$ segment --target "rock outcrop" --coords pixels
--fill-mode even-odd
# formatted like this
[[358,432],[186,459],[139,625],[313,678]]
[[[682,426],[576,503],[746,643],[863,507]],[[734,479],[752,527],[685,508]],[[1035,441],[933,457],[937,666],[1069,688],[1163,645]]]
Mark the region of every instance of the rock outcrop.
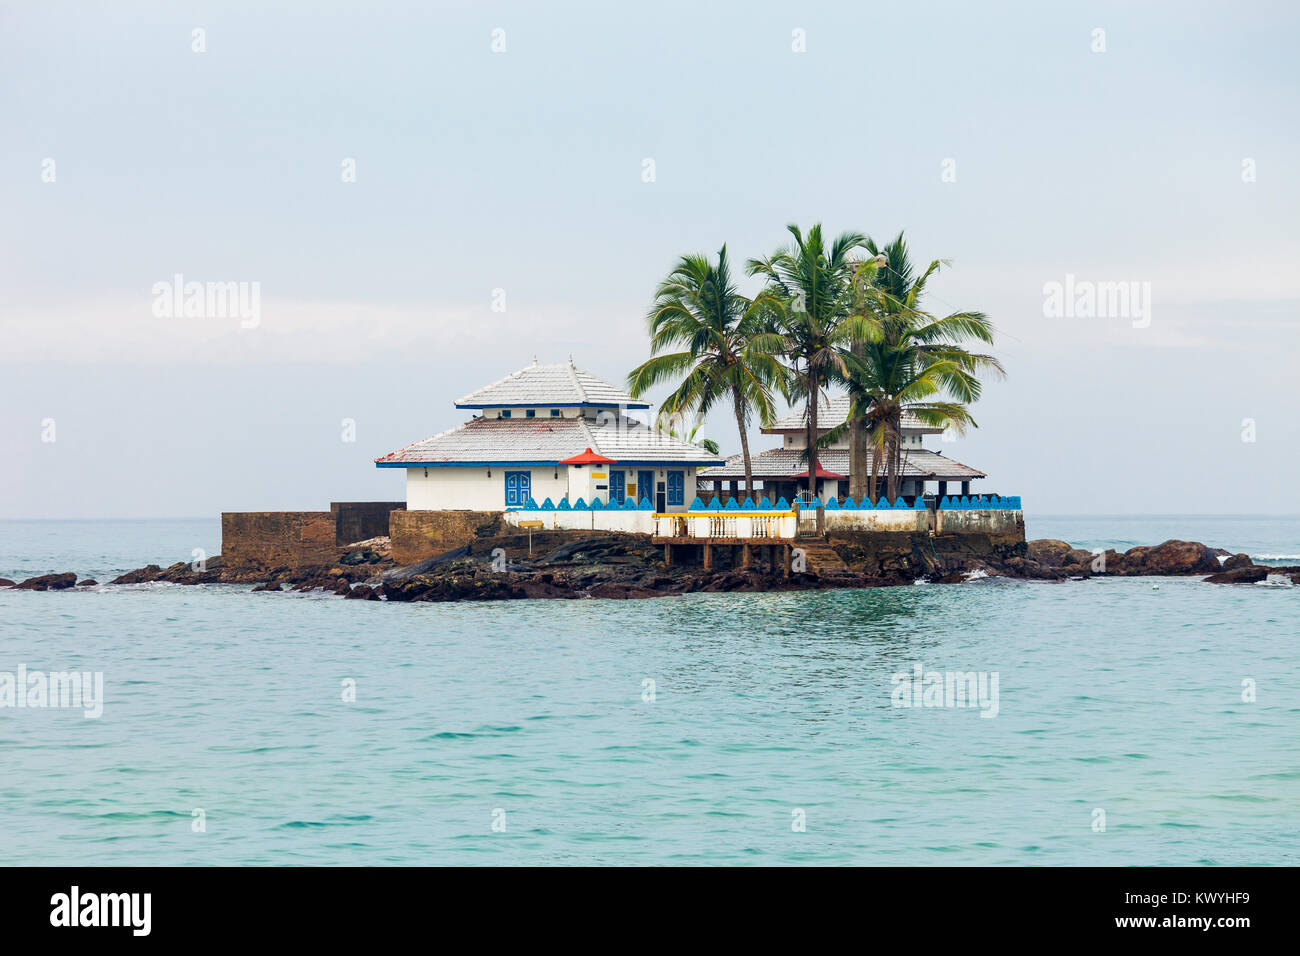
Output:
[[42,591],[53,590],[62,590],[75,587],[77,580],[77,574],[70,572],[41,575],[14,585],[15,589],[24,590]]
[[[754,543],[751,567],[743,567],[739,548],[715,547],[712,566],[704,569],[689,546],[670,563],[648,535],[552,531],[533,535],[534,554],[528,555],[529,537],[511,529],[500,534],[479,536],[463,546],[406,566],[395,565],[386,539],[374,539],[329,551],[329,563],[269,568],[229,567],[221,555],[200,563],[178,562],[165,568],[155,564],[116,577],[111,584],[252,584],[257,592],[322,590],[352,600],[433,601],[600,598],[625,600],[703,592],[734,592],[909,585],[922,577],[934,583],[958,584],[976,577],[1008,577],[1053,581],[1097,576],[1204,575],[1214,584],[1259,583],[1275,572],[1300,585],[1300,567],[1271,568],[1254,565],[1247,554],[1230,555],[1200,543],[1176,540],[1099,555],[1052,538],[1025,542],[1019,536],[979,533],[929,535],[918,532],[838,531],[826,537],[796,540],[809,559],[796,562],[787,577],[780,548]],[[28,590],[64,590],[78,585],[75,573],[41,575],[12,586]]]
[[1150,548],[1135,547],[1124,554],[1122,565],[1124,574],[1171,575],[1217,572],[1222,568],[1212,549],[1202,543],[1177,540],[1171,540]]
[[1040,539],[1027,542],[1028,558],[1025,565],[1014,569],[1029,577],[1051,577],[1036,572],[1056,570],[1067,572],[1071,576],[1109,575],[1114,576],[1173,575],[1203,574],[1222,570],[1216,551],[1199,542],[1171,540],[1155,546],[1139,546],[1122,553],[1110,549],[1099,555],[1082,549],[1076,549],[1065,542],[1053,539]]
[[1067,542],[1057,539],[1038,539],[1027,542],[1027,558],[1046,568],[1058,568],[1070,563],[1080,563],[1076,561],[1071,562],[1069,558],[1077,550]]
[[1262,566],[1255,566],[1239,566],[1232,569],[1215,573],[1204,579],[1207,583],[1222,584],[1244,584],[1257,583],[1265,580],[1269,573],[1269,568]]

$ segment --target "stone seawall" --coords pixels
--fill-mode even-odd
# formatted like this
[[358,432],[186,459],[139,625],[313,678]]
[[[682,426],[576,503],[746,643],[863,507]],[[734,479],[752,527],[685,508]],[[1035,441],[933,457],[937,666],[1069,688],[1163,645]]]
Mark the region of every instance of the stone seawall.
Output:
[[[520,529],[508,526],[502,511],[406,511],[401,502],[333,502],[329,512],[251,512],[222,514],[222,554],[229,568],[257,570],[295,569],[337,564],[344,545],[387,535],[391,543],[391,559],[398,565],[415,564],[486,539],[520,533]],[[948,559],[1006,558],[1024,554],[1024,523],[1021,511],[957,510],[932,512],[888,509],[826,512],[826,537],[851,568],[870,574],[897,565],[935,568],[949,563]],[[598,528],[588,530],[628,533],[632,528]],[[933,538],[928,529],[930,520],[937,526]],[[554,523],[542,521],[550,533]],[[621,519],[624,512],[610,512]],[[634,517],[642,512],[626,512]]]
[[405,510],[406,502],[331,502],[330,509],[336,522],[335,543],[339,546],[389,535],[390,514],[394,511]]
[[330,512],[258,512],[236,513],[222,512],[222,553],[226,567],[265,570],[306,567],[330,563],[337,558],[335,515]]
[[467,545],[478,539],[491,537],[510,532],[518,533],[517,529],[506,529],[501,511],[391,511],[389,518],[389,531],[393,560],[400,565],[414,564]]
[[823,512],[823,525],[828,535],[839,533],[862,532],[887,533],[892,532],[914,532],[929,533],[930,513],[925,510],[900,509],[896,510],[827,510]]
[[934,512],[936,535],[950,534],[1019,535],[1020,541],[1024,541],[1025,530],[1023,512],[1018,510],[947,510],[941,509]]

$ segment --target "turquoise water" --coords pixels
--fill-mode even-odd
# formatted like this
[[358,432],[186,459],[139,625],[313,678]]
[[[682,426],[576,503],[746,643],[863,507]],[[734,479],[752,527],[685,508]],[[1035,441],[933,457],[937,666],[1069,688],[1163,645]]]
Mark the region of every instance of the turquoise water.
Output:
[[[0,864],[458,863],[1300,864],[1300,589],[1287,586],[1218,587],[1178,578],[1049,583],[984,580],[964,585],[793,594],[695,595],[665,600],[396,605],[216,587],[145,586],[64,593],[0,592],[0,670],[75,669],[104,672],[104,715],[86,720],[79,709],[0,709]],[[98,576],[216,546],[216,522],[0,522],[0,576],[67,570]],[[998,716],[989,720],[972,708],[894,708],[892,674],[923,669],[998,672]],[[1300,525],[1290,535],[1223,518],[1224,537],[1182,529],[1150,538],[1136,520],[1092,519],[1076,526],[1098,541],[1194,536],[1228,548],[1300,554]],[[1084,519],[1031,520],[1030,534],[1078,540],[1064,526]],[[343,702],[342,681],[356,681],[356,702]],[[1256,683],[1257,701],[1241,701],[1245,678]],[[193,810],[205,812],[206,832],[192,832]],[[1106,832],[1093,832],[1096,809],[1105,811]],[[504,811],[505,832],[493,832],[494,810]],[[796,810],[806,817],[806,832],[791,830]]]

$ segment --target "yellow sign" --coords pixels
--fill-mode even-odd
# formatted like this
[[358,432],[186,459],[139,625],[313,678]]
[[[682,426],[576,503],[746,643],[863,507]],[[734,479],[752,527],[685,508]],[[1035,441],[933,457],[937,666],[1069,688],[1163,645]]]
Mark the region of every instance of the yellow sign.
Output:
[[530,529],[539,528],[544,527],[544,522],[540,520],[524,520],[517,523],[520,528]]
[[603,472],[593,472],[591,476],[594,479],[603,479],[607,477],[607,474]]

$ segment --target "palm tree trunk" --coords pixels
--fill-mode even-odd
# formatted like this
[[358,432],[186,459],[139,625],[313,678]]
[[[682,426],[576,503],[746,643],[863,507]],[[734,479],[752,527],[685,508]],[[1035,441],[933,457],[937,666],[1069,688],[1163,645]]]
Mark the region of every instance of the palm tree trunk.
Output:
[[751,500],[755,494],[751,460],[744,414],[744,400],[739,386],[733,386],[733,398],[741,445],[747,495]]
[[888,497],[891,503],[895,501],[900,493],[901,475],[901,451],[902,445],[901,422],[901,413],[891,414],[888,423],[888,437],[890,442],[888,452]]
[[[851,418],[849,429],[849,475],[850,479],[849,494],[859,503],[867,492],[867,457],[866,415],[859,415]],[[852,353],[859,359],[865,358],[865,343],[853,342]]]
[[817,442],[818,394],[819,383],[817,373],[810,369],[808,375],[807,435],[809,488],[810,495],[816,497],[816,475],[818,468]]
[[[880,466],[884,451],[883,444],[878,451],[873,442],[872,455],[872,460],[869,489],[869,496],[873,504],[879,496],[879,484]],[[879,432],[879,425],[877,425],[877,435]]]
[[898,486],[898,493],[901,494],[901,490],[903,479],[902,469],[903,457],[903,437],[901,427],[901,415],[900,420],[897,425],[896,432],[896,459],[895,468],[896,482]]
[[898,492],[897,457],[898,436],[894,431],[892,422],[887,426],[886,447],[885,451],[887,458],[886,472],[887,482],[887,489],[886,496],[891,504],[896,500]]
[[[817,422],[819,378],[815,370],[810,367],[808,377],[808,423],[807,427],[809,488],[812,498],[818,498],[816,487],[818,464],[817,438],[818,434]],[[817,533],[822,533],[822,512],[819,507],[816,512],[817,518]]]
[[897,460],[896,463],[895,471],[900,493],[903,480],[904,443],[901,423],[902,411],[897,412],[896,430],[897,440],[896,453]]

